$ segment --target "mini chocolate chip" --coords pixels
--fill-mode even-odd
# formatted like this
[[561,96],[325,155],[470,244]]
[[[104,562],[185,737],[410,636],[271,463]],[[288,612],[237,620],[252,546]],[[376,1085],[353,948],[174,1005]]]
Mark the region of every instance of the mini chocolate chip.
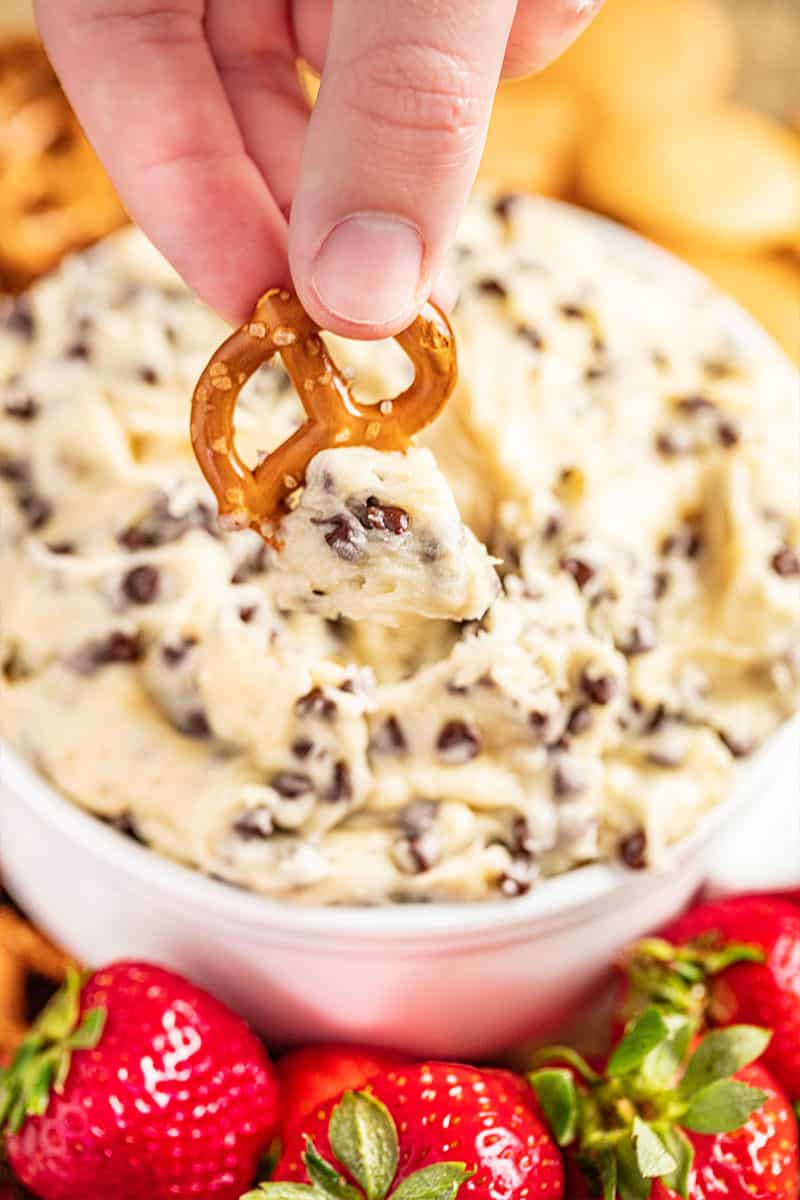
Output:
[[596,572],[594,568],[584,560],[571,555],[565,555],[560,561],[560,568],[568,573],[572,576],[580,590],[583,590],[588,583],[594,578]]
[[[667,711],[666,707],[663,703],[659,703],[653,710],[644,727],[644,733],[655,733],[663,726],[667,719]],[[642,708],[640,701],[633,701],[632,706],[635,712],[640,712]]]
[[351,799],[353,794],[352,773],[348,764],[343,759],[335,762],[331,783],[325,797],[328,802],[335,803]]
[[35,321],[28,299],[20,296],[11,306],[2,318],[2,328],[24,341],[32,341],[35,330]]
[[145,564],[131,569],[124,577],[121,585],[124,596],[131,604],[146,605],[153,603],[158,596],[160,585],[160,573],[155,567]]
[[313,783],[310,777],[303,773],[288,771],[281,771],[272,776],[270,780],[270,785],[278,794],[287,799],[294,799],[307,794],[313,790]]
[[597,366],[593,365],[585,369],[584,374],[584,381],[588,383],[593,383],[608,377],[610,369],[606,366]]
[[63,555],[71,555],[76,553],[77,548],[74,542],[66,540],[56,541],[47,543],[47,550],[52,554],[60,556]]
[[139,369],[138,374],[141,381],[148,385],[153,386],[159,383],[159,376],[156,370],[149,366],[144,366]]
[[652,583],[653,581],[653,595],[656,600],[660,600],[665,595],[669,588],[670,577],[667,571],[658,571],[653,574]]
[[626,638],[617,643],[617,649],[628,657],[632,657],[652,651],[657,644],[657,637],[654,629],[648,620],[642,619],[631,628]]
[[698,393],[682,396],[675,399],[675,406],[677,410],[687,414],[695,414],[701,411],[713,410],[717,408],[716,404],[703,394]]
[[366,527],[371,529],[387,531],[395,535],[399,535],[407,531],[409,527],[409,516],[405,510],[396,506],[384,506],[374,497],[369,497],[366,502],[365,519]]
[[522,855],[529,859],[533,857],[535,852],[535,845],[533,835],[528,820],[522,816],[517,816],[513,818],[511,829],[512,847],[517,854]]
[[397,818],[399,827],[410,838],[417,837],[433,828],[437,817],[438,805],[435,801],[424,799],[415,801],[401,809]]
[[552,541],[561,531],[563,527],[563,521],[560,516],[553,514],[548,517],[544,526],[542,535],[545,541]]
[[294,707],[295,715],[302,719],[311,717],[323,719],[329,721],[335,717],[337,710],[336,702],[319,687],[315,687],[296,701]]
[[720,729],[717,732],[718,736],[733,757],[737,759],[748,757],[755,749],[755,741],[739,737],[731,732]]
[[680,453],[680,448],[671,435],[661,431],[655,438],[655,446],[658,453],[666,457],[671,457]]
[[246,624],[249,624],[258,611],[258,604],[252,604],[250,605],[243,605],[239,607],[239,617],[242,622]]
[[567,762],[561,762],[555,767],[552,780],[555,797],[562,798],[575,795],[583,791],[585,786],[583,777],[579,770]]
[[480,753],[481,741],[478,732],[471,726],[461,720],[452,720],[444,724],[439,732],[436,743],[437,753],[442,760],[452,765],[458,765],[468,762]]
[[566,320],[586,320],[589,315],[587,310],[583,307],[575,304],[568,303],[557,306],[559,312]]
[[241,840],[247,842],[267,840],[274,834],[274,821],[270,811],[264,804],[248,810],[235,821],[231,827],[233,833]]
[[482,294],[501,299],[507,298],[508,292],[506,288],[499,280],[490,277],[486,277],[476,282],[476,289]]
[[53,509],[51,504],[47,499],[32,491],[24,491],[18,498],[17,502],[20,509],[26,516],[29,529],[35,531],[43,527],[49,520],[52,515]]
[[391,714],[377,727],[372,737],[370,744],[371,749],[377,753],[396,754],[403,754],[407,752],[408,746],[407,740],[401,725],[396,716]]
[[168,643],[162,646],[161,653],[164,663],[170,667],[175,667],[181,663],[185,658],[190,649],[197,644],[197,638],[193,637],[186,637],[177,642]]
[[616,692],[616,681],[611,675],[602,675],[594,677],[584,670],[580,677],[580,686],[593,703],[599,705],[607,705]]
[[119,833],[142,845],[146,844],[138,831],[134,816],[131,812],[126,810],[116,815],[106,818],[106,823]]
[[40,406],[36,400],[30,395],[7,401],[4,406],[4,411],[7,416],[22,421],[32,421],[37,417],[40,411]]
[[536,732],[538,736],[543,736],[550,723],[550,720],[547,714],[537,710],[531,710],[528,715],[528,723]]
[[433,868],[441,859],[441,845],[437,836],[429,831],[419,835],[401,839],[393,846],[393,859],[400,870],[408,874],[419,874],[424,873]]
[[732,421],[724,419],[717,424],[717,436],[721,445],[726,448],[730,448],[738,444],[740,440],[740,434],[738,429]]
[[517,335],[528,343],[534,350],[539,351],[544,350],[544,341],[540,333],[534,328],[526,323],[521,323],[516,326],[515,331]]
[[90,357],[90,349],[88,345],[85,341],[76,341],[69,346],[64,352],[64,357],[70,359],[87,361]]
[[572,711],[568,719],[566,728],[571,735],[578,736],[590,729],[593,723],[591,708],[589,704],[579,704]]
[[496,216],[505,222],[508,222],[519,199],[519,194],[515,193],[504,193],[497,197],[493,205],[493,210]]
[[157,547],[176,541],[189,531],[200,528],[213,537],[218,537],[215,514],[209,505],[202,501],[196,502],[185,512],[178,516],[171,514],[169,506],[169,499],[165,494],[156,499],[148,512],[140,519],[117,534],[117,541],[127,549],[134,550]]
[[786,578],[800,576],[800,555],[788,546],[783,546],[769,558],[772,570],[780,576]]
[[342,514],[327,520],[318,522],[314,519],[314,523],[327,524],[333,526],[325,535],[325,540],[328,546],[342,559],[349,562],[355,562],[362,556],[363,548],[360,539],[355,524],[346,515]]
[[121,631],[113,631],[104,638],[92,640],[79,649],[69,661],[73,670],[80,674],[90,675],[100,668],[107,665],[135,663],[142,657],[143,650],[140,635],[136,633],[132,634]]
[[690,527],[677,534],[669,535],[663,539],[659,548],[661,554],[667,556],[677,553],[681,554],[688,558],[693,559],[698,558],[704,547],[704,539],[699,531]]
[[314,745],[311,740],[304,738],[298,738],[291,744],[291,749],[294,756],[301,760],[306,760],[313,750]]
[[646,854],[647,842],[645,831],[640,829],[620,840],[619,845],[619,855],[624,864],[633,870],[641,870],[646,868],[647,864]]
[[212,732],[207,718],[204,712],[198,708],[189,712],[178,722],[177,727],[181,733],[192,738],[201,739],[209,737]]
[[1,458],[0,461],[0,477],[15,485],[29,485],[31,476],[28,463],[20,459]]
[[502,895],[510,899],[521,897],[529,892],[539,876],[539,869],[526,855],[514,859],[508,868],[499,879],[499,888]]

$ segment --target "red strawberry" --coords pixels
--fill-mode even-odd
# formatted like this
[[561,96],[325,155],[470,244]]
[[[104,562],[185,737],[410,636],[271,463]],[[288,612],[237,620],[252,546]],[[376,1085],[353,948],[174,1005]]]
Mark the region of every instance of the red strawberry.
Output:
[[753,1026],[737,1026],[715,1031],[701,1040],[692,1038],[692,1019],[650,1008],[631,1024],[600,1075],[571,1050],[557,1047],[539,1054],[542,1061],[567,1064],[535,1071],[530,1077],[558,1142],[568,1150],[569,1197],[603,1197],[607,1200],[738,1200],[797,1200],[800,1177],[798,1134],[790,1102],[768,1071],[755,1061],[762,1053],[770,1034]]
[[374,1075],[409,1064],[409,1058],[388,1052],[351,1044],[324,1044],[302,1048],[288,1053],[276,1063],[281,1083],[281,1123],[285,1127],[347,1090],[360,1090]]
[[633,948],[625,964],[632,989],[627,998],[629,1012],[652,1001],[680,1007],[713,1024],[753,1023],[772,1030],[773,1035],[763,1061],[793,1100],[800,1100],[800,910],[783,900],[767,896],[744,896],[700,905],[669,925],[658,939],[648,939]]
[[[460,1065],[441,1063],[420,1063],[374,1076],[367,1091],[348,1092],[297,1122],[286,1132],[282,1156],[271,1181],[251,1196],[249,1200],[286,1200],[286,1183],[310,1184],[339,1200],[383,1200],[388,1194],[396,1200],[463,1200],[498,1200],[529,1196],[542,1200],[559,1200],[565,1195],[562,1158],[544,1125],[533,1095],[521,1079],[502,1071],[482,1071]],[[305,1187],[310,1200],[312,1189]]]
[[20,1180],[43,1200],[212,1200],[236,1200],[255,1178],[259,1161],[269,1145],[276,1126],[278,1089],[277,1076],[260,1042],[243,1022],[205,992],[165,969],[137,963],[118,963],[98,972],[83,987],[76,973],[42,1015],[9,1069],[0,1076],[0,1110],[7,1128],[6,1146],[10,1165]]

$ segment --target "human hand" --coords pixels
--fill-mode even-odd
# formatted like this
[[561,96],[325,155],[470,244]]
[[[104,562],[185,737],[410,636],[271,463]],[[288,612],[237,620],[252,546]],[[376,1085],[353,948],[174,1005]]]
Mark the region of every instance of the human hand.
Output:
[[[270,285],[292,282],[305,308],[319,325],[348,337],[388,337],[408,324],[436,284],[479,162],[499,75],[522,75],[545,65],[575,38],[603,0],[170,0],[36,0],[41,33],[67,93],[131,215],[200,296],[234,322],[245,320],[258,296]],[[318,101],[310,115],[295,71],[298,56],[323,73]]]

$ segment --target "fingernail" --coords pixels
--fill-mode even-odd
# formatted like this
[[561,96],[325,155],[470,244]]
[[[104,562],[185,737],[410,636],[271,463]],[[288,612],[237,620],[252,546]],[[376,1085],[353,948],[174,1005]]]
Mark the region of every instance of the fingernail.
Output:
[[311,283],[322,305],[338,318],[355,324],[385,325],[395,322],[408,314],[409,320],[417,306],[421,284],[423,244],[419,231],[412,223],[390,214],[366,212],[347,217],[334,227],[321,246],[312,266]]

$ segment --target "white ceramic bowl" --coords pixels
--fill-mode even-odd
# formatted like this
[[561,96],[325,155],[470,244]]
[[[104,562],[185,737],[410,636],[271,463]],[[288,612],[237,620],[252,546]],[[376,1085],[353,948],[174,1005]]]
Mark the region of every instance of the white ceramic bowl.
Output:
[[[778,837],[789,873],[800,860],[796,740],[800,719],[782,729],[746,766],[734,794],[704,820],[694,834],[674,849],[659,871],[636,873],[614,865],[592,865],[546,882],[520,900],[472,905],[407,905],[368,909],[291,907],[222,884],[138,846],[65,800],[10,749],[0,743],[0,850],[4,883],[39,925],[81,960],[91,964],[131,955],[175,966],[228,1002],[277,1045],[316,1039],[359,1039],[440,1057],[484,1057],[546,1029],[567,1016],[623,945],[677,913],[714,871],[715,861],[730,854],[732,830],[748,845],[747,818],[762,827],[770,789],[782,782],[789,802],[789,821]],[[653,246],[607,222],[595,221],[626,255],[672,274],[689,270]],[[745,339],[763,344],[769,339],[731,303],[731,318]],[[750,870],[748,885],[788,882],[765,860],[762,875]]]

